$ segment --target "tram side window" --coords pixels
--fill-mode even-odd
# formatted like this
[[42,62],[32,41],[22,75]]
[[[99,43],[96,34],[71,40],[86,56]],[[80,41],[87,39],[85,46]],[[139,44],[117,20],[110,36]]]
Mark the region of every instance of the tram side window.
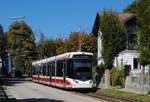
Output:
[[43,68],[42,63],[39,67],[39,75],[42,75],[42,66]]
[[32,73],[34,76],[36,72],[35,68],[35,65],[32,65]]
[[36,64],[35,75],[38,75],[39,73],[39,66],[37,65]]
[[67,61],[67,76],[71,77],[72,76],[73,68],[73,63],[71,59]]
[[33,75],[37,75],[37,67],[35,66]]
[[57,66],[56,70],[57,70],[56,76],[63,76],[63,71],[62,73],[63,65],[63,61],[61,60],[59,61],[57,61]]
[[47,74],[45,75],[49,76],[50,74],[50,63],[47,63]]
[[52,69],[51,67],[52,71],[52,76],[55,76],[55,62],[52,62],[52,67],[51,65]]
[[37,65],[36,68],[37,75],[40,75],[41,69],[40,71],[40,67],[41,66]]
[[42,75],[45,76],[46,74],[46,63],[43,63],[42,71]]

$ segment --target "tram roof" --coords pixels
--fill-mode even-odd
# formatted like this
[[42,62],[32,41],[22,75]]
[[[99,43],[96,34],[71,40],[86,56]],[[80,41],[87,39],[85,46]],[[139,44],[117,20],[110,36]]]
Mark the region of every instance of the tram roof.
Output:
[[85,52],[69,52],[62,54],[48,58],[36,61],[31,64],[35,64],[46,63],[52,61],[64,59],[68,59],[73,57],[73,55],[82,54],[80,55],[84,54],[93,56],[93,53]]

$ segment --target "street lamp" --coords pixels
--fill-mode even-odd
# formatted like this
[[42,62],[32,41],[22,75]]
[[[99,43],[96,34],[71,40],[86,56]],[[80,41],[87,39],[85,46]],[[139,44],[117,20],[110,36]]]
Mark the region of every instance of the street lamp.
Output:
[[13,20],[20,19],[24,19],[26,17],[24,16],[12,16],[14,17],[10,17],[10,19],[15,19]]
[[12,16],[14,17],[9,17],[9,19],[15,21],[20,20],[25,18],[25,16]]

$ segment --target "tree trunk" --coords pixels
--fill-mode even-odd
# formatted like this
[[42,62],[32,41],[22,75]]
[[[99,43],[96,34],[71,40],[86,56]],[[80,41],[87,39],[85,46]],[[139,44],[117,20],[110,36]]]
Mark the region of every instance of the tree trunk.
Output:
[[143,65],[141,65],[141,81],[140,82],[141,86],[140,84],[141,88],[141,94],[144,94],[144,78],[145,74],[144,76],[145,72],[144,71],[145,69]]
[[109,69],[105,69],[105,88],[110,88],[110,70]]

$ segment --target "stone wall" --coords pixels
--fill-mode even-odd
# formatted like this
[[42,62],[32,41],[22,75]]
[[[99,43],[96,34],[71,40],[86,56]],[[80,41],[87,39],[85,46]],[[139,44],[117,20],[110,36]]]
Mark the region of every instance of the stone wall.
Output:
[[125,85],[125,89],[128,91],[135,92],[135,93],[148,94],[150,93],[150,68],[148,65],[146,69],[145,67],[144,85],[142,87],[141,82],[141,70],[140,69],[135,71],[136,70],[132,70],[129,76],[126,77]]

